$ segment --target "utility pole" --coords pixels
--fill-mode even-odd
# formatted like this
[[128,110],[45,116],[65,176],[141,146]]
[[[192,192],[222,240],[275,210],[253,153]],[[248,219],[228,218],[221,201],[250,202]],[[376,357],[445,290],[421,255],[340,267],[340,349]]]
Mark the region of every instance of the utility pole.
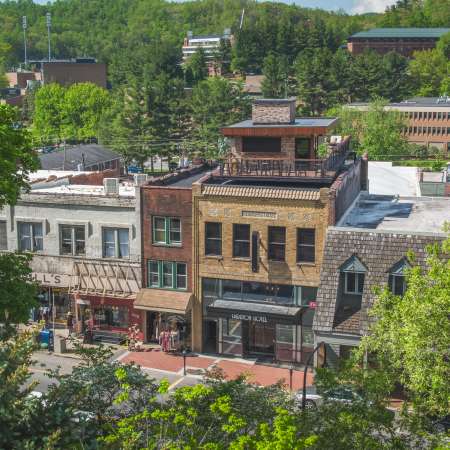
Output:
[[244,17],[245,13],[245,9],[243,7],[241,15],[240,22],[239,30],[242,30]]
[[48,60],[50,63],[51,59],[51,39],[50,35],[51,25],[51,15],[48,11],[48,13],[46,13],[46,20],[48,35]]
[[27,64],[27,40],[26,36],[27,26],[27,17],[23,15],[22,20],[23,35],[24,41],[24,61],[25,67]]

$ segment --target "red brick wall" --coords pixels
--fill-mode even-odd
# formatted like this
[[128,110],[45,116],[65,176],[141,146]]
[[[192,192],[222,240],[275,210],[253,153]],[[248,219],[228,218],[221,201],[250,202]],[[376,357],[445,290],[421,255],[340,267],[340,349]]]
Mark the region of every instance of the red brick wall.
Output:
[[69,178],[69,184],[78,185],[89,185],[102,186],[104,177],[105,178],[117,177],[120,175],[118,169],[108,169],[101,172],[92,172],[88,174],[82,173],[78,175],[74,175]]
[[[187,263],[187,287],[188,291],[192,291],[192,270],[191,266],[192,258],[192,188],[181,188],[162,186],[145,186],[141,189],[142,201],[142,208],[141,212],[142,216],[143,262],[143,286],[147,286],[147,262],[149,259],[184,262]],[[157,245],[153,245],[152,240],[152,216],[160,216],[181,218],[182,242],[181,246],[173,247]]]
[[436,40],[432,39],[418,41],[418,40],[397,39],[381,41],[373,39],[368,40],[354,40],[346,45],[348,49],[353,55],[357,55],[363,53],[366,49],[370,49],[380,54],[385,54],[392,50],[404,56],[411,57],[414,51],[433,49],[436,45]]

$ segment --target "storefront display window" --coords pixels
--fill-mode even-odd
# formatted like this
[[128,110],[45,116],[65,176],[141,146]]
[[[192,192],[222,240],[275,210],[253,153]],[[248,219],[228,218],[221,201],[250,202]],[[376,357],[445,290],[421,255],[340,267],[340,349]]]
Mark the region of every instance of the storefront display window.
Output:
[[104,307],[94,309],[94,324],[101,326],[108,326],[120,328],[126,328],[129,326],[128,313],[128,307],[108,306],[102,306]]
[[294,325],[276,324],[276,359],[279,361],[295,361],[296,326]]

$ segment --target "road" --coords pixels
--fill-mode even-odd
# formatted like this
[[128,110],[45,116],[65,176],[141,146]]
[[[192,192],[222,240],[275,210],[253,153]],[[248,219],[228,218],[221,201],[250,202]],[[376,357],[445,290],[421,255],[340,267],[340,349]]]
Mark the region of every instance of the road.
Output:
[[[33,356],[35,363],[30,369],[32,375],[29,382],[37,382],[37,386],[32,389],[44,393],[46,393],[50,385],[56,382],[47,376],[47,371],[57,369],[59,366],[61,374],[67,374],[71,373],[73,368],[81,361],[77,358],[50,353],[46,351],[36,351]],[[141,370],[146,374],[157,381],[165,379],[171,384],[169,390],[184,386],[197,384],[202,380],[198,377],[192,376],[184,376],[166,371],[145,368]],[[113,359],[119,359],[124,350],[119,350],[114,354]]]

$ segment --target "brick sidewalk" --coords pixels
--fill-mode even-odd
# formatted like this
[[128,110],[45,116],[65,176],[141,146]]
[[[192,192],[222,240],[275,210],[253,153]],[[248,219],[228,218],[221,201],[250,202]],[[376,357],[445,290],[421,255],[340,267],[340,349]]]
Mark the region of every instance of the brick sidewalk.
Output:
[[[250,382],[266,386],[277,383],[280,380],[284,380],[284,385],[289,386],[289,369],[258,364],[253,361],[247,361],[199,355],[186,356],[186,365],[188,373],[194,371],[201,373],[206,369],[210,369],[216,366],[223,370],[227,379],[233,379],[243,373],[248,375]],[[159,350],[153,350],[145,352],[127,352],[119,359],[125,363],[129,363],[133,362],[146,369],[162,371],[182,375],[183,369],[183,357],[178,355],[170,354],[165,353]],[[293,388],[298,389],[302,387],[303,381],[303,371],[293,370]],[[313,382],[313,375],[309,372],[307,376],[307,386],[311,386]]]

